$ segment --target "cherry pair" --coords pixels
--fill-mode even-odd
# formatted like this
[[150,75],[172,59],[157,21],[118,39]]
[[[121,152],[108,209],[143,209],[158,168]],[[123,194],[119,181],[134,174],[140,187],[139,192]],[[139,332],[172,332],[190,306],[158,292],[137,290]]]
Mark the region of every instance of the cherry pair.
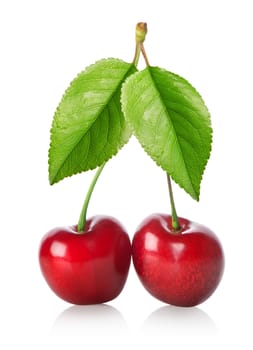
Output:
[[86,221],[84,232],[78,232],[77,226],[56,228],[50,231],[42,240],[39,252],[39,261],[42,272],[49,286],[58,296],[68,302],[81,305],[103,303],[118,297],[124,286],[127,278],[132,255],[134,267],[143,285],[151,295],[162,301],[173,305],[187,307],[202,303],[214,292],[222,277],[224,265],[224,256],[220,242],[213,232],[206,227],[182,218],[178,218],[179,227],[176,231],[173,227],[172,217],[168,215],[154,214],[144,220],[135,233],[131,244],[130,239],[124,228],[115,218],[104,216],[96,216]]

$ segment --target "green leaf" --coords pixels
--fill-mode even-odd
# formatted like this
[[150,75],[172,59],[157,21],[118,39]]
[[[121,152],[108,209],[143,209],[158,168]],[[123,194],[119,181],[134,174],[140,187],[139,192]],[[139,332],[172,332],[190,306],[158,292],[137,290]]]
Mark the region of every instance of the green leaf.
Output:
[[120,97],[122,83],[128,76],[136,71],[135,65],[111,58],[98,61],[87,68],[74,79],[65,93],[55,113],[51,130],[51,139],[49,153],[49,178],[51,185],[66,177],[85,171],[96,168],[116,154],[121,147],[128,141],[131,134],[131,130],[126,122],[123,114],[121,110]]
[[147,67],[146,69],[129,77],[123,85],[121,98],[123,111],[127,119],[132,126],[135,135],[145,150],[158,165],[163,169],[188,193],[195,199],[199,200],[200,186],[203,173],[211,151],[212,136],[212,132],[209,113],[199,93],[184,79],[177,75],[157,67]]

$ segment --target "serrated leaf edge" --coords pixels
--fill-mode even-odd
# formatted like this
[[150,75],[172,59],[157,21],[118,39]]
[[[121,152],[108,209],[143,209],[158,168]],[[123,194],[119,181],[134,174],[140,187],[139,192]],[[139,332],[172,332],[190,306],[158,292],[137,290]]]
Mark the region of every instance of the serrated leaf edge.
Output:
[[[174,173],[169,173],[167,169],[160,164],[157,159],[154,158],[149,155],[148,151],[141,141],[140,142],[136,133],[134,127],[127,117],[125,113],[125,105],[126,101],[125,98],[124,93],[121,93],[121,100],[122,110],[124,114],[126,119],[130,125],[132,125],[132,131],[134,135],[147,155],[154,161],[156,165],[170,175],[174,182],[194,199],[194,200],[199,201],[200,195],[200,190],[203,177],[206,167],[211,155],[213,136],[213,130],[211,120],[209,117],[209,125],[208,125],[210,132],[210,144],[208,152],[208,156],[206,159],[205,163],[203,163],[203,167],[202,171],[200,175],[200,180],[199,185],[197,189],[199,193],[197,193],[192,185],[193,193],[191,193],[184,188],[174,177]],[[163,68],[157,66],[153,66],[150,68],[157,68],[165,72],[168,72],[179,78],[183,80],[188,84],[189,84],[194,91],[199,97],[207,110],[210,117],[210,113],[201,95],[191,83],[186,79],[175,73],[169,71]],[[150,67],[147,67],[143,70],[139,71],[134,74],[130,76],[123,82],[122,86],[121,91],[124,91],[124,86],[127,86],[129,80],[134,78],[135,75],[140,74],[144,71]],[[165,108],[166,110],[166,105]]]
[[[59,109],[59,107],[63,99],[70,89],[74,81],[82,74],[97,64],[102,62],[104,61],[115,60],[119,62],[126,63],[128,63],[123,60],[111,57],[107,58],[104,58],[96,61],[92,64],[86,67],[82,71],[77,74],[75,78],[71,81],[69,85],[64,92],[54,114],[54,115],[50,130],[50,142],[48,152],[48,165],[49,181],[50,185],[56,184],[65,178],[71,177],[78,174],[88,171],[93,170],[99,167],[104,163],[107,162],[115,156],[128,142],[131,137],[132,133],[132,129],[129,123],[128,125],[127,125],[129,129],[129,137],[120,145],[116,151],[111,154],[111,156],[106,158],[104,162],[99,162],[97,166],[92,167],[88,167],[87,170],[83,171],[77,171],[72,173],[74,174],[65,176],[64,177],[57,180],[55,180],[57,173],[54,177],[54,179],[51,179],[50,174],[50,170],[51,164],[50,164],[52,140],[52,132],[54,125],[55,116],[57,113]],[[130,69],[134,67],[132,64],[127,72],[129,72]],[[115,91],[120,87],[120,84],[119,84],[116,90]],[[113,97],[113,93],[109,100]],[[76,143],[78,144],[81,140],[81,139]],[[105,109],[103,107],[101,110]],[[122,111],[123,115],[125,114]],[[123,82],[122,84],[124,84],[124,80]],[[125,120],[127,123],[126,119]]]

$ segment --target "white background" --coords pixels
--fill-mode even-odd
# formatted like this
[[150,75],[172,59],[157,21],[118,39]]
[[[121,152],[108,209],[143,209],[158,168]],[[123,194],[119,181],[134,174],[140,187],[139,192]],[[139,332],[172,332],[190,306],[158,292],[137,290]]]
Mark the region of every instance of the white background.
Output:
[[[252,39],[253,27],[251,1],[193,1],[122,1],[116,0],[4,1],[0,2],[0,85],[1,179],[0,183],[1,219],[0,262],[0,341],[2,349],[27,348],[31,343],[36,349],[89,348],[146,348],[161,347],[165,348],[220,349],[234,345],[243,349],[252,349],[253,276],[252,269],[252,138],[252,88],[253,70]],[[214,230],[222,242],[226,257],[226,268],[222,283],[210,299],[196,308],[184,309],[170,307],[154,299],[144,290],[136,276],[132,265],[126,286],[119,297],[106,305],[87,307],[71,306],[54,295],[46,284],[40,272],[38,262],[38,249],[41,238],[52,227],[77,223],[85,194],[94,173],[90,172],[67,179],[52,187],[48,184],[47,161],[50,127],[55,109],[65,89],[77,73],[100,58],[115,57],[129,62],[133,60],[135,24],[140,21],[147,21],[149,30],[145,44],[150,63],[167,69],[182,76],[191,82],[202,95],[211,113],[214,134],[212,154],[203,179],[200,202],[195,202],[174,183],[174,193],[178,214],[206,225]],[[148,158],[134,138],[106,166],[93,195],[88,214],[106,214],[115,216],[125,225],[131,238],[140,221],[153,212],[170,212],[165,174]]]

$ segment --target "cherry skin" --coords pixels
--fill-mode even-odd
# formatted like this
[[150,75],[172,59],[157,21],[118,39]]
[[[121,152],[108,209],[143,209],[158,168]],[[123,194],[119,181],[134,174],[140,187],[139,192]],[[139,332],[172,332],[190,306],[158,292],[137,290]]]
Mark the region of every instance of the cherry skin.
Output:
[[180,230],[175,232],[172,227],[172,219],[170,215],[154,214],[144,220],[139,227],[133,238],[132,247],[133,263],[139,278],[143,285],[152,296],[166,303],[177,306],[188,307],[197,305],[205,301],[214,291],[218,285],[222,277],[224,268],[224,255],[220,242],[213,232],[205,226],[195,223],[183,218],[179,218]]
[[95,216],[86,221],[85,232],[81,233],[77,233],[77,226],[62,227],[56,228],[47,233],[42,240],[39,250],[39,261],[42,273],[48,284],[55,293],[61,298],[69,303],[83,305],[103,303],[111,300],[117,297],[122,290],[126,281],[129,269],[131,257],[131,243],[129,237],[122,226],[116,219],[106,216]]

